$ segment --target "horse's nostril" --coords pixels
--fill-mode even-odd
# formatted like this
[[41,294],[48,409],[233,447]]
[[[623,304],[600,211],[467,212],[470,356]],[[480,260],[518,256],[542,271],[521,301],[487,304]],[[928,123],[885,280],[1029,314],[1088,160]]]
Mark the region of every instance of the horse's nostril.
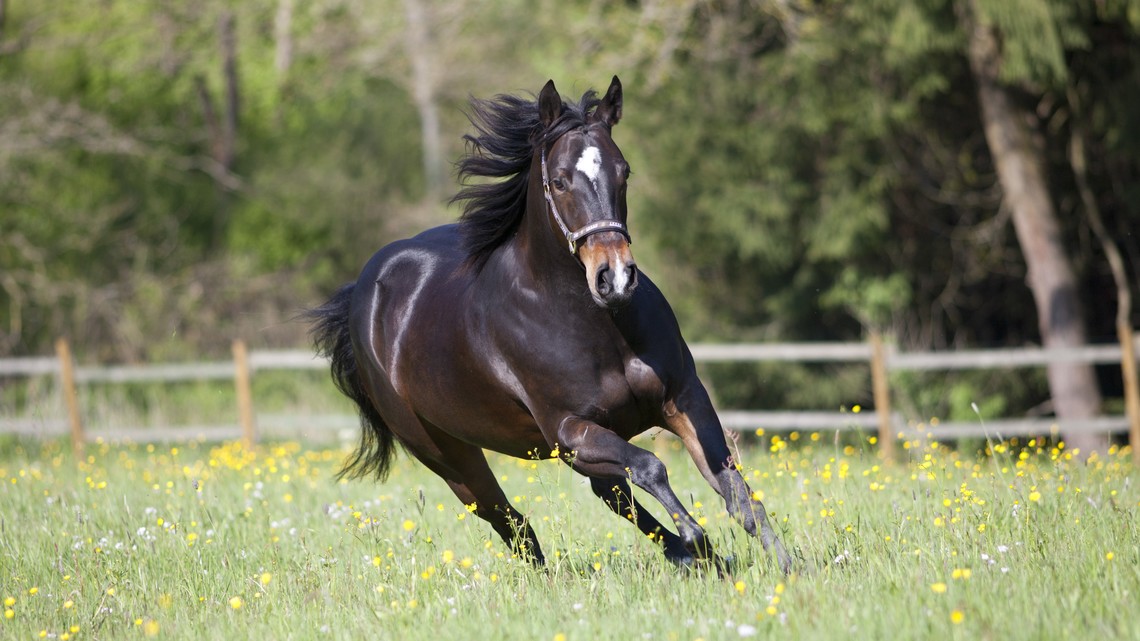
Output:
[[637,283],[638,271],[635,263],[630,263],[627,267],[627,273],[629,285],[631,287],[636,286]]
[[596,281],[596,289],[599,295],[605,296],[609,294],[612,289],[613,273],[608,264],[600,267],[597,272]]

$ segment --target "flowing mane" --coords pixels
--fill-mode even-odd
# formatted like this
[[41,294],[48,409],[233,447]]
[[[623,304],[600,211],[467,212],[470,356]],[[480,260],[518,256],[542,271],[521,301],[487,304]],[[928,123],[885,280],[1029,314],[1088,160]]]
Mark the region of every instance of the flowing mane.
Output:
[[[489,100],[472,99],[468,117],[476,133],[464,135],[468,153],[457,163],[459,180],[463,185],[451,202],[466,201],[459,222],[463,249],[470,264],[481,266],[492,252],[513,235],[526,210],[530,165],[537,146],[547,144],[571,130],[585,125],[589,114],[600,102],[593,90],[588,90],[576,104],[564,102],[561,116],[545,131],[540,121],[537,101],[510,95],[501,95]],[[491,178],[491,181],[469,184],[468,179],[475,178]]]

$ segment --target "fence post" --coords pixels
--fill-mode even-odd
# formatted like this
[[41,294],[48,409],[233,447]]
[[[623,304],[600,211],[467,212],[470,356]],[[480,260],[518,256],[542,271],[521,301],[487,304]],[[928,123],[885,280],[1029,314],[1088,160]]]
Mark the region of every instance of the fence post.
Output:
[[1137,365],[1133,332],[1129,324],[1123,322],[1118,324],[1117,328],[1121,349],[1121,360],[1126,412],[1129,422],[1129,441],[1132,451],[1132,460],[1135,465],[1140,466],[1140,382],[1138,382]]
[[882,336],[877,330],[872,330],[869,337],[872,349],[871,360],[871,371],[873,395],[878,422],[878,443],[882,457],[886,460],[894,460],[894,436],[891,423],[890,392]]
[[237,397],[243,444],[246,449],[252,448],[256,440],[256,434],[252,401],[251,380],[247,346],[241,339],[232,341],[232,351],[235,364],[235,386]]
[[82,458],[85,448],[85,438],[75,384],[74,364],[68,342],[63,338],[58,338],[55,345],[56,352],[60,367],[59,371],[61,390],[68,413],[73,451],[77,460]]

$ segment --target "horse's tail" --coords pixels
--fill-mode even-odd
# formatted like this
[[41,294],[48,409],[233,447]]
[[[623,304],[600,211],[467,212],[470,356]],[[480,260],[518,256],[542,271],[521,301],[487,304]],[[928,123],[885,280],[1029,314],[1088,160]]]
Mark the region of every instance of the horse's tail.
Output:
[[338,479],[344,477],[357,478],[372,474],[382,481],[387,476],[395,450],[393,434],[380,415],[366,391],[364,381],[359,372],[350,334],[350,305],[355,284],[349,283],[336,292],[325,304],[305,312],[304,317],[313,323],[310,332],[319,355],[330,358],[332,378],[339,390],[354,401],[358,407],[362,431],[360,445],[339,472]]

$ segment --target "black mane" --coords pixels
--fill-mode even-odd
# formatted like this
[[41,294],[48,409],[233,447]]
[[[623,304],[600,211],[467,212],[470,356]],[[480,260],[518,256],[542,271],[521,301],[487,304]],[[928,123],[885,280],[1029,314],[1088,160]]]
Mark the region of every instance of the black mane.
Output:
[[[459,178],[463,186],[451,202],[466,201],[459,222],[462,244],[468,263],[480,266],[493,251],[514,234],[526,210],[528,185],[531,161],[538,145],[546,145],[571,130],[584,126],[588,116],[600,101],[591,89],[585,93],[577,104],[564,102],[561,116],[545,131],[540,120],[537,101],[509,95],[501,95],[489,100],[472,99],[468,117],[476,133],[464,135],[468,152],[457,164]],[[471,177],[502,179],[468,184]]]

